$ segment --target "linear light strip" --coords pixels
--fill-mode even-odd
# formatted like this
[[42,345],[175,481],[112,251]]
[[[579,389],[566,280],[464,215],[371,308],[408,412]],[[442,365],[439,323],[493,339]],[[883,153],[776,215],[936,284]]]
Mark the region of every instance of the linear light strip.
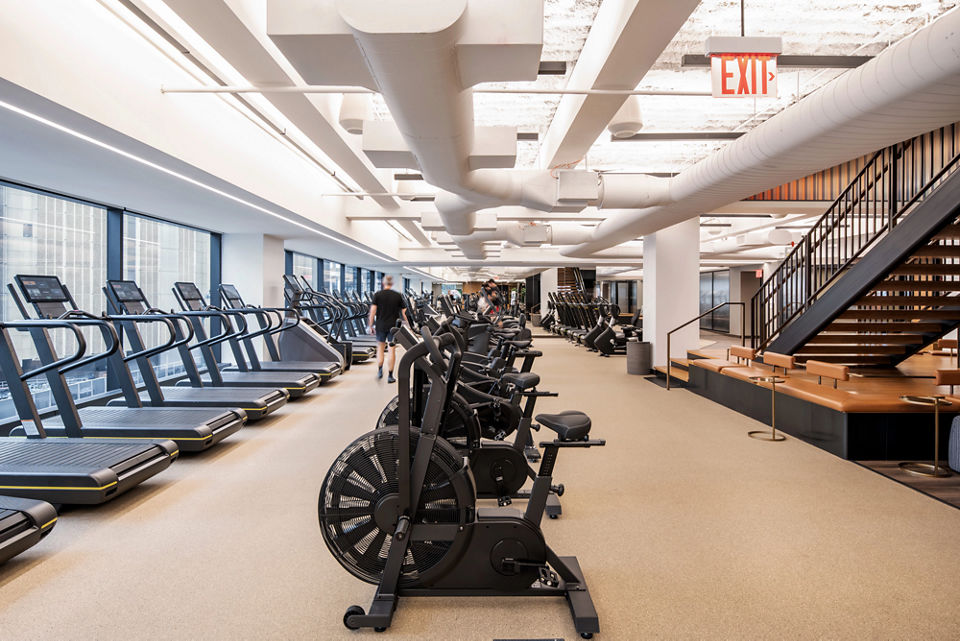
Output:
[[44,125],[148,167],[154,169],[188,183],[291,224],[308,231],[337,242],[351,249],[360,251],[379,260],[386,260],[393,263],[399,262],[387,256],[372,252],[359,246],[350,243],[325,232],[212,186],[121,149],[38,115],[6,102],[0,100],[0,107]]

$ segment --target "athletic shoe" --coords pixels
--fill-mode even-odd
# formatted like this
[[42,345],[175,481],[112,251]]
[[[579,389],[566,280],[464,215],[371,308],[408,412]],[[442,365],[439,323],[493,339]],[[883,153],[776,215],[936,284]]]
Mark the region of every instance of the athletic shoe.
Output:
[[396,378],[394,377],[392,372],[390,372],[388,376],[388,383],[394,383],[396,382]]
[[383,377],[382,365],[378,370],[377,378],[380,379],[384,378]]

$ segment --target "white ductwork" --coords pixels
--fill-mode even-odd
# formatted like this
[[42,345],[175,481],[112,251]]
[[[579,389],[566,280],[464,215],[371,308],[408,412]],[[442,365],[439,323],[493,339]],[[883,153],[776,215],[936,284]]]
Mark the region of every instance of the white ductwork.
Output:
[[[471,159],[476,140],[471,86],[481,81],[535,80],[542,43],[543,0],[341,0],[271,0],[268,5],[268,33],[308,83],[317,84],[358,84],[380,91],[391,113],[404,150],[387,140],[382,152],[419,167],[426,181],[442,189],[435,203],[445,229],[475,256],[483,257],[482,241],[473,241],[477,211],[514,204],[542,211],[577,211],[592,203],[609,213],[586,241],[561,252],[570,257],[586,257],[751,195],[960,119],[960,13],[953,11],[787,109],[674,178],[632,175],[481,169]],[[551,232],[553,240],[582,241],[579,231]],[[500,152],[493,152],[488,162],[496,164]],[[356,79],[344,82],[345,68]]]
[[[954,10],[896,44],[862,66],[848,72],[669,181],[664,190],[669,199],[650,208],[613,212],[596,230],[589,242],[561,252],[570,257],[585,257],[628,240],[651,233],[786,182],[960,120],[960,12]],[[651,202],[664,194],[654,193]]]

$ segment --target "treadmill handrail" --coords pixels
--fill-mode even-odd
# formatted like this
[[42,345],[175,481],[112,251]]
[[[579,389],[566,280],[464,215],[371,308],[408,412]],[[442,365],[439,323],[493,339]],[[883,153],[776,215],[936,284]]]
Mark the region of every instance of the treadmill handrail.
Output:
[[206,310],[201,311],[187,311],[177,312],[178,315],[184,316],[207,317],[216,317],[222,319],[222,324],[225,329],[222,333],[209,337],[190,346],[191,350],[210,345],[221,343],[239,336],[239,332],[233,331],[233,326],[226,314],[220,311]]
[[177,324],[182,323],[186,330],[184,333],[184,338],[175,341],[170,348],[177,348],[190,342],[196,334],[192,325],[187,318],[184,318],[182,314],[178,313],[166,312],[157,308],[150,308],[146,310],[145,314],[158,316],[169,319]]
[[[148,358],[161,353],[177,346],[176,331],[173,323],[168,317],[157,314],[132,314],[130,315],[113,315],[105,317],[113,321],[124,322],[161,322],[168,328],[169,338],[164,344],[123,355],[123,361],[128,362],[141,358]],[[183,343],[182,339],[179,344]]]
[[110,321],[80,310],[70,310],[62,315],[58,320],[64,321],[74,325],[96,326],[100,328],[101,334],[107,346],[103,352],[96,353],[63,367],[58,368],[58,372],[62,374],[114,355],[120,350],[120,340],[115,328]]
[[21,381],[37,376],[70,364],[81,358],[86,350],[86,342],[83,335],[75,324],[65,321],[46,319],[40,320],[31,320],[4,322],[0,322],[0,329],[16,329],[27,330],[35,328],[64,328],[69,329],[73,332],[78,344],[77,350],[70,356],[59,359],[53,362],[22,373],[19,377]]

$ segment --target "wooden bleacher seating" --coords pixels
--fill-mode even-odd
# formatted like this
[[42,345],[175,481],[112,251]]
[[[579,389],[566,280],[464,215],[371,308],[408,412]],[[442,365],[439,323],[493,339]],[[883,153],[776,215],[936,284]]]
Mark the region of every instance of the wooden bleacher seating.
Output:
[[[755,351],[750,348],[738,346],[731,346],[727,351],[727,359],[693,359],[689,363],[715,372],[719,372],[728,367],[738,367],[743,365],[744,361],[749,366],[756,357]],[[735,358],[736,361],[730,360]]]
[[818,384],[822,384],[825,377],[832,380],[834,389],[838,388],[838,381],[848,381],[850,377],[850,371],[848,366],[840,365],[813,360],[809,360],[806,364],[807,374],[818,376]]

